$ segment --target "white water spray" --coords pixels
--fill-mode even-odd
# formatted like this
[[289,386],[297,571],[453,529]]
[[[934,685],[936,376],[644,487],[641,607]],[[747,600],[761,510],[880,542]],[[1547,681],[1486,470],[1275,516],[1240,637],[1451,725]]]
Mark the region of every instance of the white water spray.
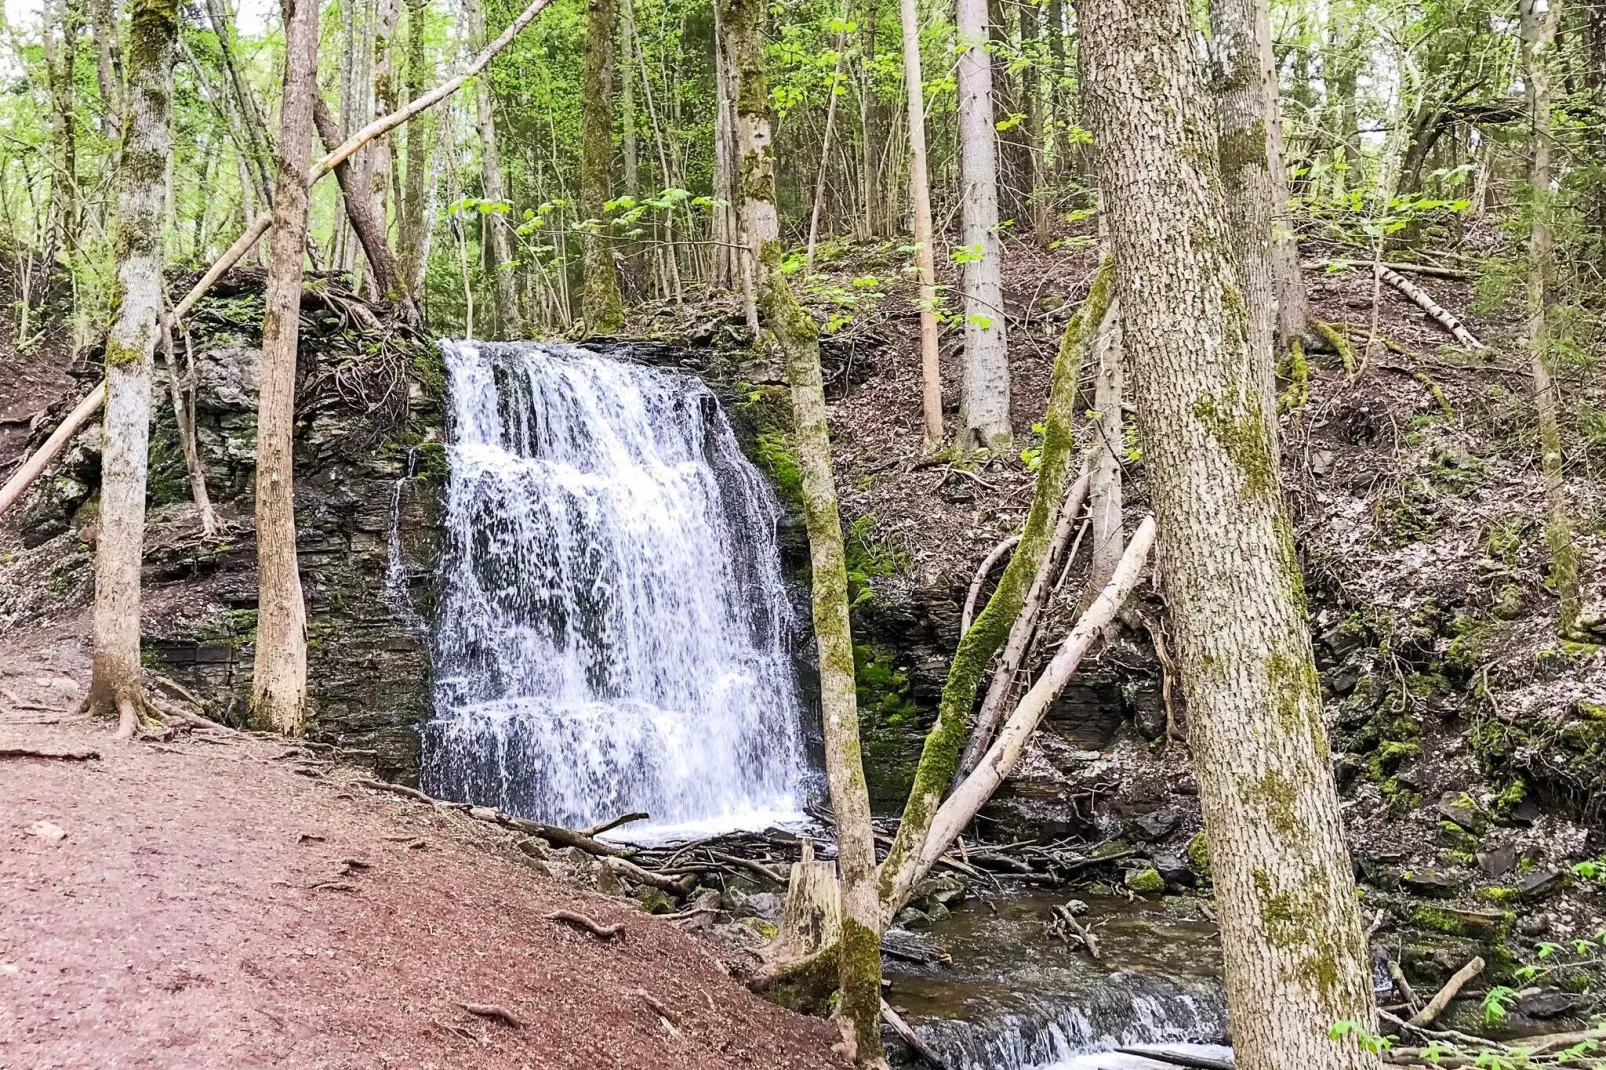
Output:
[[606,358],[572,345],[444,343],[453,418],[442,600],[436,633],[435,719],[425,729],[424,785],[432,793],[574,827],[644,810],[658,829],[750,826],[797,817],[810,776],[788,642],[795,623],[780,576],[774,533],[779,511],[769,486],[745,459],[713,394],[693,376]]

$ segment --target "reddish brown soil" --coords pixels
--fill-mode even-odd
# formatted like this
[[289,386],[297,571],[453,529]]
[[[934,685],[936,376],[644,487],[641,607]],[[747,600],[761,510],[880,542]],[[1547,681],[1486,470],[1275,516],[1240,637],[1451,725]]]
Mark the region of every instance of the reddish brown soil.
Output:
[[[735,983],[698,940],[619,901],[577,893],[519,864],[504,833],[457,814],[350,786],[343,772],[299,776],[281,744],[254,738],[235,743],[116,744],[106,727],[47,710],[70,708],[86,675],[81,642],[64,627],[55,643],[0,650],[0,745],[99,749],[98,762],[0,759],[0,1070],[58,1067],[238,1067],[713,1068],[822,1068],[834,1066],[832,1027],[768,1005]],[[606,943],[543,916],[564,907],[626,928]],[[520,1028],[468,1015],[459,1002],[500,1004],[525,1022]],[[67,831],[55,843],[27,831],[42,819]],[[320,890],[351,857],[371,864]],[[649,1003],[653,999],[671,1013],[667,1024]]]

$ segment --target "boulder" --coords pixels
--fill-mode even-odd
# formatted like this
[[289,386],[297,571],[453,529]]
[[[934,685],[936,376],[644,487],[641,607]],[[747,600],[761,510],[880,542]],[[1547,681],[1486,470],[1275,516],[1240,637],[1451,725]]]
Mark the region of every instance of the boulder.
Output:
[[780,915],[783,904],[781,899],[776,893],[760,892],[745,897],[735,908],[732,914],[736,917],[749,917],[767,921],[775,921]]
[[1178,855],[1168,852],[1156,852],[1150,857],[1153,867],[1168,885],[1191,885],[1194,881],[1194,874],[1190,866]]
[[1132,819],[1130,826],[1131,834],[1136,838],[1150,842],[1157,842],[1171,835],[1182,823],[1182,813],[1174,808],[1164,808]]
[[1165,880],[1153,866],[1129,870],[1123,878],[1123,883],[1130,891],[1142,895],[1158,894],[1164,892],[1166,885]]
[[1401,875],[1400,882],[1408,890],[1418,895],[1436,898],[1452,898],[1462,889],[1463,881],[1455,875],[1435,867],[1427,867],[1422,869],[1406,870]]
[[1551,1019],[1572,1013],[1579,1006],[1579,998],[1574,994],[1561,991],[1544,991],[1525,995],[1520,998],[1517,1007],[1519,1013],[1528,1017],[1539,1019]]

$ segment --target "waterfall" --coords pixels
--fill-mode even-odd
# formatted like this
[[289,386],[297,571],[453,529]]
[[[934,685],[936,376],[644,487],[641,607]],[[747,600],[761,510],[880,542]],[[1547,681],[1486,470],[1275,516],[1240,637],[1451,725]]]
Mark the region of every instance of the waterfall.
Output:
[[425,729],[423,781],[433,795],[483,804],[551,823],[579,827],[635,811],[649,812],[653,832],[754,826],[798,816],[810,778],[789,644],[795,621],[781,577],[775,531],[780,509],[763,477],[747,462],[714,395],[694,376],[612,359],[574,345],[443,343],[451,402],[446,556],[436,632],[434,718]]

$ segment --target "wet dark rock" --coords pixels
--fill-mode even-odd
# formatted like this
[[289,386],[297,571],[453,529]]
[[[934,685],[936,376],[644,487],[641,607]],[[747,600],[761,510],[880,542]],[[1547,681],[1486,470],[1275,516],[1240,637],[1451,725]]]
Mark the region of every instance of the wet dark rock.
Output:
[[1567,872],[1546,868],[1540,868],[1520,875],[1515,883],[1520,897],[1529,900],[1542,899],[1562,890],[1571,881]]
[[1354,690],[1359,678],[1359,671],[1353,665],[1344,665],[1333,670],[1328,676],[1326,682],[1334,694],[1342,696],[1350,694]]
[[1512,809],[1507,819],[1507,823],[1519,827],[1531,827],[1542,814],[1542,809],[1536,800],[1530,799],[1523,799]]
[[1479,870],[1486,877],[1493,879],[1510,872],[1516,863],[1517,853],[1514,848],[1507,846],[1477,852],[1476,857]]
[[1151,857],[1152,865],[1168,885],[1193,885],[1195,877],[1192,868],[1178,855],[1170,852],[1156,852]]
[[1552,1019],[1572,1013],[1580,1004],[1579,998],[1573,994],[1560,991],[1546,991],[1522,996],[1518,1002],[1517,1009],[1520,1014],[1537,1019]]
[[1155,842],[1165,839],[1179,828],[1183,819],[1182,811],[1172,808],[1166,808],[1133,818],[1129,824],[1129,831],[1135,838],[1150,842]]

